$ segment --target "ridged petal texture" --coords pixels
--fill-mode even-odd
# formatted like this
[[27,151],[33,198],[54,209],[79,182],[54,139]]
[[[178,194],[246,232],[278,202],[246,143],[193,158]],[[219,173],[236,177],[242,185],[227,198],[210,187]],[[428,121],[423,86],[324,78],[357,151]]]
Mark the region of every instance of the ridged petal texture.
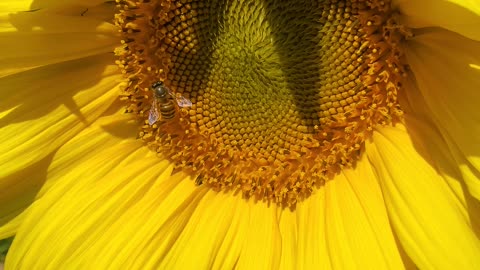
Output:
[[462,173],[468,187],[473,196],[480,200],[480,112],[478,108],[480,96],[480,43],[451,32],[442,30],[420,35],[408,43],[407,55],[412,71],[415,75],[420,93],[409,92],[410,99],[424,100],[425,110],[429,111],[428,117],[437,125]]
[[[118,44],[117,31],[113,24],[105,20],[112,20],[113,13],[112,5],[105,5],[95,6],[95,3],[85,3],[68,1],[48,4],[35,3],[30,6],[23,1],[8,1],[16,4],[5,3],[0,4],[0,42],[2,46],[0,53],[0,77],[2,77],[37,67],[112,51]],[[6,5],[4,10],[1,5]]]
[[[374,164],[375,171],[380,181],[386,204],[393,227],[407,253],[421,269],[450,269],[458,267],[462,269],[475,269],[479,267],[480,241],[473,230],[467,207],[455,193],[445,180],[428,161],[431,161],[418,154],[422,152],[424,146],[415,146],[410,136],[403,127],[392,128],[385,127],[375,132],[373,138],[374,144],[368,144],[366,149],[369,160]],[[417,128],[428,129],[417,124]],[[472,214],[478,217],[478,213],[473,212]],[[430,137],[438,142],[438,138]]]
[[[2,46],[0,53],[0,135],[2,143],[0,147],[0,225],[5,223],[17,215],[31,202],[46,178],[46,170],[56,150],[103,114],[111,113],[113,105],[119,107],[115,102],[121,80],[117,70],[111,50],[118,41],[113,24],[101,20],[109,13],[104,5],[97,6],[99,1],[83,4],[78,1],[68,1],[48,4],[26,4],[31,1],[3,1],[0,16],[0,42]],[[91,12],[80,16],[89,7]],[[114,13],[110,10],[110,19]]]
[[28,211],[13,244],[7,263],[7,269],[73,269],[77,268],[96,269],[233,269],[318,269],[367,269],[379,266],[390,269],[403,269],[403,264],[390,228],[381,193],[368,160],[362,160],[358,170],[348,170],[337,179],[299,205],[297,211],[283,210],[274,205],[246,201],[227,193],[218,193],[203,187],[198,188],[183,172],[172,175],[172,165],[167,161],[161,161],[138,141],[126,138],[131,136],[126,130],[134,131],[133,125],[129,125],[126,117],[112,117],[101,119],[59,150],[49,169],[49,181],[36,202]]
[[472,39],[480,40],[480,2],[476,0],[424,0],[420,1],[412,0],[393,0],[393,6],[397,8],[401,14],[401,21],[406,25],[413,28],[441,27],[461,34]]

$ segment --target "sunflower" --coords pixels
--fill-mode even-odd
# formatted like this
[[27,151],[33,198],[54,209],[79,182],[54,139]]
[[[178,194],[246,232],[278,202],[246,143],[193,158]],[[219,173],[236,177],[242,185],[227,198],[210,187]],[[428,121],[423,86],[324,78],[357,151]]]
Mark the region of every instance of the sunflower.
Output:
[[324,0],[234,0],[98,1],[9,0],[0,2],[0,87],[1,91],[0,214],[0,252],[13,241],[6,256],[6,269],[403,269],[480,269],[480,111],[476,106],[480,98],[480,4],[466,0]]

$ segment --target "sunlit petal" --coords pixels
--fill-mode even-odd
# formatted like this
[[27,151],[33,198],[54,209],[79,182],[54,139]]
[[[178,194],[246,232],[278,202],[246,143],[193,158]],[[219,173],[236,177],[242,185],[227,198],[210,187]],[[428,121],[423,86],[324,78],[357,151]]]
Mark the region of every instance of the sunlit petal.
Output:
[[[418,100],[423,100],[427,110],[431,112],[428,116],[438,127],[457,163],[472,195],[480,200],[480,110],[478,110],[478,100],[480,100],[480,70],[470,65],[480,65],[480,42],[470,40],[459,35],[448,31],[436,31],[421,35],[412,40],[408,44],[407,56],[411,67],[416,79],[420,93],[408,93],[413,100],[416,94]],[[457,49],[458,44],[462,44],[462,50]]]
[[473,0],[424,0],[420,1],[412,0],[394,0],[393,5],[397,7],[401,14],[400,18],[406,26],[415,28],[434,27],[441,27],[458,33],[470,38],[475,39],[480,41],[480,2]]
[[476,268],[479,264],[480,244],[479,240],[472,230],[469,219],[463,206],[459,204],[455,194],[444,180],[427,161],[422,158],[415,149],[406,130],[399,125],[395,127],[383,128],[374,133],[374,143],[367,145],[367,152],[369,159],[373,163],[381,184],[390,218],[400,241],[408,254],[420,268],[450,269],[456,267],[467,269]]

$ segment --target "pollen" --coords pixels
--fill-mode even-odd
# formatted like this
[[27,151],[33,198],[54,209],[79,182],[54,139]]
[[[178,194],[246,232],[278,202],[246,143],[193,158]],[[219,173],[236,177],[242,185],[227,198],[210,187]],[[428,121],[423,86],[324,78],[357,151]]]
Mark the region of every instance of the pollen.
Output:
[[[400,41],[409,36],[409,31],[397,23],[395,13],[391,11],[389,1],[361,0],[264,0],[223,0],[201,1],[188,0],[152,1],[117,0],[119,11],[116,17],[123,41],[116,51],[118,64],[126,77],[128,84],[120,97],[126,102],[126,112],[137,115],[140,123],[139,138],[143,139],[148,147],[176,165],[177,169],[189,172],[198,183],[214,190],[241,193],[247,198],[291,206],[305,198],[345,168],[352,167],[362,154],[365,142],[376,125],[392,125],[401,120],[402,112],[397,97],[406,73]],[[169,91],[169,99],[157,100],[152,84],[157,83]],[[172,117],[152,116],[157,106],[165,107],[170,104]]]

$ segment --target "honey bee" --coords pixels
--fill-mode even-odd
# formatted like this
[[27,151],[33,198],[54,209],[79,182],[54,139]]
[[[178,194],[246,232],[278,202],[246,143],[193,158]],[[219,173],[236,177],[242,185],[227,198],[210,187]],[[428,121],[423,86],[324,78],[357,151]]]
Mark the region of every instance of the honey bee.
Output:
[[160,118],[168,120],[175,117],[175,105],[172,99],[175,99],[177,105],[181,107],[192,107],[192,102],[188,99],[178,94],[173,93],[169,88],[165,86],[162,82],[158,81],[158,82],[153,83],[151,87],[153,92],[153,99],[149,113],[148,120],[149,124],[152,125],[157,122]]

